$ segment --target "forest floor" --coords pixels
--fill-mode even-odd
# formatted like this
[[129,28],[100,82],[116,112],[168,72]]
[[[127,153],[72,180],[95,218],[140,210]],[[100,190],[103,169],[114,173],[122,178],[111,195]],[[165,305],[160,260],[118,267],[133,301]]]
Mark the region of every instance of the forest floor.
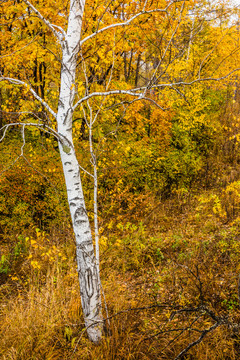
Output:
[[152,203],[152,212],[137,224],[126,222],[102,233],[101,240],[101,275],[105,298],[103,311],[105,322],[103,340],[98,346],[91,344],[87,338],[82,316],[79,288],[76,269],[74,241],[70,230],[61,233],[54,229],[48,233],[35,229],[24,235],[16,234],[16,241],[10,252],[7,243],[1,258],[0,317],[0,358],[4,360],[97,359],[189,359],[203,360],[239,359],[240,355],[238,278],[240,270],[240,219],[237,215],[240,202],[233,190],[231,195],[213,190],[205,190],[199,195],[190,194],[176,195],[169,199]]

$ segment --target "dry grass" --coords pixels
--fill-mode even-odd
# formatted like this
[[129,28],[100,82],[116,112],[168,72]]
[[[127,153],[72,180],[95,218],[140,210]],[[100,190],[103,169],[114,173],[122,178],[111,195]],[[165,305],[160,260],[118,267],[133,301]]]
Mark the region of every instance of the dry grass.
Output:
[[[149,221],[149,231],[144,225],[122,227],[106,240],[103,236],[102,277],[110,318],[110,327],[106,322],[106,331],[100,345],[95,346],[87,339],[83,324],[76,267],[74,260],[74,245],[70,236],[63,241],[59,236],[48,236],[41,232],[31,236],[26,245],[22,244],[22,253],[12,256],[14,265],[6,282],[0,287],[0,358],[4,360],[57,360],[98,359],[109,360],[118,359],[151,360],[160,359],[164,360],[175,359],[182,350],[195,341],[217,321],[205,311],[201,310],[183,312],[184,309],[195,309],[203,304],[224,322],[212,332],[208,333],[198,345],[192,347],[183,359],[196,360],[236,360],[240,358],[238,301],[237,294],[237,280],[240,264],[239,227],[236,214],[232,224],[224,224],[225,220],[218,203],[224,208],[224,198],[213,196],[209,193],[204,193],[200,196],[187,200],[181,199],[166,202],[164,206],[158,206],[158,227],[156,213]],[[172,219],[169,227],[163,226],[165,217]],[[174,218],[176,207],[180,210]]]

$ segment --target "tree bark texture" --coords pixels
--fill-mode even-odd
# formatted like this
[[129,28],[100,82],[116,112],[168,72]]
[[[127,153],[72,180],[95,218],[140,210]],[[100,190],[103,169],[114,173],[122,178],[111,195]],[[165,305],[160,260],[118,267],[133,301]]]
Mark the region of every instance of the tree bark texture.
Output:
[[58,132],[61,138],[59,145],[60,153],[65,179],[70,210],[76,242],[77,252],[77,261],[81,298],[84,317],[88,335],[91,341],[97,343],[101,339],[102,329],[102,325],[100,293],[100,285],[98,279],[97,269],[91,231],[88,217],[85,205],[80,174],[78,161],[76,157],[72,136],[72,128],[73,104],[75,96],[75,82],[77,58],[81,35],[82,19],[84,11],[85,0],[71,0],[69,14],[68,27],[65,39],[62,40],[62,57],[61,82],[58,109],[57,116]]

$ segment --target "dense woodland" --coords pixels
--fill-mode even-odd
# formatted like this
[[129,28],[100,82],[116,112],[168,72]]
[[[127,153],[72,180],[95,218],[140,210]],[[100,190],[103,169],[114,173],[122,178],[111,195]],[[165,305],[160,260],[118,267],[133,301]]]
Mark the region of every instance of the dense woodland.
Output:
[[[73,85],[75,106],[72,121],[73,141],[80,168],[85,200],[94,240],[99,241],[103,328],[102,338],[97,346],[89,340],[83,318],[76,260],[76,246],[66,193],[66,187],[60,158],[58,129],[54,113],[59,106],[62,58],[60,43],[55,38],[68,24],[69,4],[68,0],[34,0],[30,3],[20,0],[3,0],[0,4],[0,282],[0,358],[4,360],[146,359],[231,360],[240,358],[240,284],[240,109],[240,35],[239,10],[229,1],[156,1],[102,0],[86,1],[81,34],[81,46],[78,50],[76,80]],[[67,155],[72,150],[63,144],[63,149]],[[50,23],[41,20],[39,13]],[[31,4],[40,12],[34,11]]]

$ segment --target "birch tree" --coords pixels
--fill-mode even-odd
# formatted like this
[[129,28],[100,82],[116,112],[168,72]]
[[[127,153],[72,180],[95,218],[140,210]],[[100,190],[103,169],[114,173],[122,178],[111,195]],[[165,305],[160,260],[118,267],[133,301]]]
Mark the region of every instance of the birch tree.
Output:
[[[193,84],[197,82],[215,80],[215,76],[201,77],[202,63],[200,63],[196,77],[189,79],[188,75],[171,76],[171,72],[176,73],[175,64],[182,58],[191,58],[192,29],[189,41],[186,46],[177,46],[176,42],[181,33],[181,25],[188,13],[187,2],[183,0],[161,1],[119,2],[111,1],[102,8],[99,4],[94,2],[95,10],[92,16],[95,20],[94,27],[85,13],[86,7],[85,0],[70,0],[66,25],[56,24],[49,20],[47,15],[43,15],[43,10],[36,1],[23,0],[24,6],[19,1],[13,2],[9,1],[4,2],[3,12],[9,4],[19,6],[22,13],[20,20],[36,18],[41,22],[43,28],[50,32],[55,42],[55,55],[61,66],[57,106],[49,99],[43,89],[39,91],[34,87],[26,74],[25,78],[8,76],[8,68],[6,60],[14,58],[16,52],[24,52],[29,43],[14,51],[8,47],[6,54],[1,55],[1,82],[16,87],[22,87],[40,104],[50,122],[45,121],[32,112],[33,121],[23,121],[2,125],[0,143],[4,138],[7,132],[13,126],[21,126],[23,143],[20,156],[23,154],[25,142],[25,129],[30,126],[36,127],[55,136],[58,141],[59,151],[63,169],[69,206],[76,243],[77,264],[83,313],[88,335],[91,341],[98,343],[102,337],[103,326],[99,264],[97,203],[97,158],[93,145],[93,127],[107,99],[114,99],[104,107],[109,108],[111,104],[118,105],[124,108],[122,119],[128,107],[138,101],[148,101],[163,111],[165,110],[159,94],[165,89],[171,89],[181,94],[179,87]],[[94,231],[96,248],[94,249],[91,229],[85,203],[80,174],[81,166],[78,161],[73,138],[73,123],[75,114],[80,112],[84,123],[88,127],[90,155],[93,168],[93,174],[89,174],[94,180]],[[161,44],[159,54],[152,65],[152,56],[149,56],[149,50],[142,45],[141,51],[136,51],[133,45],[134,40],[142,44],[142,39],[137,40],[138,32],[140,27],[150,32],[153,21],[156,29],[162,21]],[[106,42],[113,41],[114,47],[111,51],[111,58],[105,70],[95,65],[91,53],[92,42],[100,38],[102,43],[99,47],[103,46],[104,38],[100,36],[106,36]],[[123,86],[121,81],[112,82],[113,77],[117,78],[119,71],[116,66],[117,62],[123,64],[125,77],[128,82]],[[121,51],[121,43],[119,39],[126,39],[131,42],[129,58],[126,51]],[[131,70],[135,67],[135,74],[131,83]],[[32,43],[39,34],[31,33]],[[130,36],[127,31],[131,26],[134,26]],[[50,125],[54,121],[58,124],[56,128]],[[13,27],[10,31],[13,35],[17,30]],[[154,96],[151,96],[150,89],[154,89]],[[99,58],[107,56],[103,53]],[[53,49],[47,49],[53,54]],[[106,22],[102,21],[105,15]],[[85,31],[82,30],[85,23]],[[229,75],[225,73],[222,77]]]

